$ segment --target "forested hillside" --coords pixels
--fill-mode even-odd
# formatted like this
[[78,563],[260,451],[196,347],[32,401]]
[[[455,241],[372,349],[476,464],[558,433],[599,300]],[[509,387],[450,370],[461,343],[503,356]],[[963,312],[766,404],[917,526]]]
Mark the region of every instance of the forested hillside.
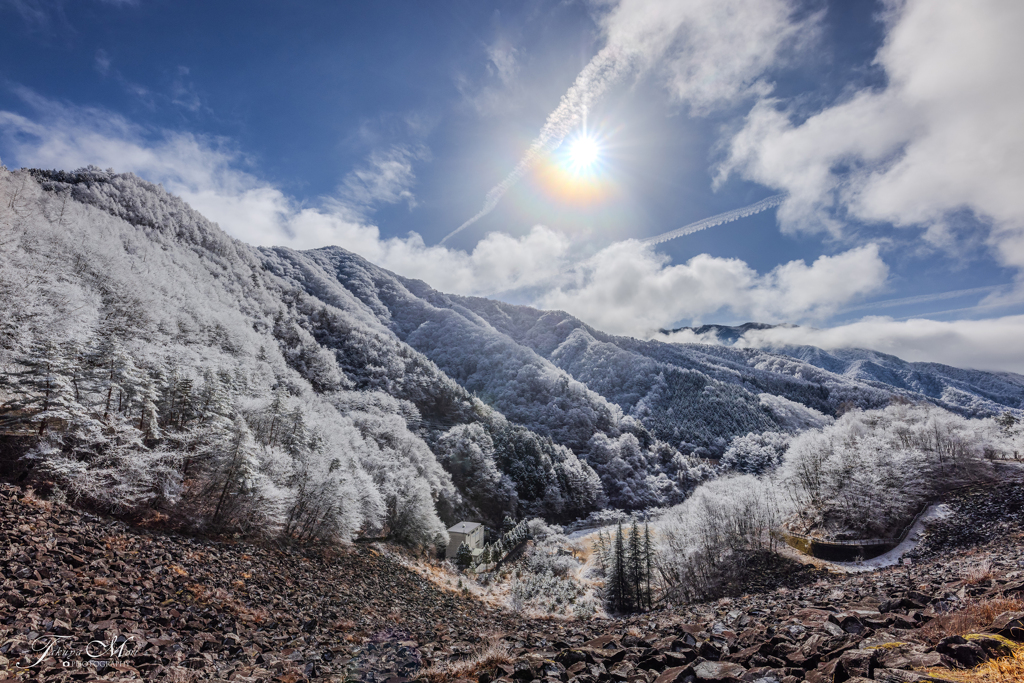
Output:
[[1021,406],[1021,378],[974,372],[938,395],[922,381],[885,383],[884,376],[835,372],[815,360],[722,346],[668,344],[607,335],[564,313],[442,294],[424,283],[399,277],[337,246],[302,253],[284,248],[257,249],[232,239],[180,200],[138,177],[90,168],[73,172],[0,170],[0,424],[4,477],[54,480],[63,494],[98,505],[196,527],[279,533],[295,538],[341,540],[369,534],[415,545],[445,541],[445,525],[466,517],[497,524],[507,514],[569,520],[606,506],[634,509],[679,503],[701,482],[718,474],[712,461],[749,434],[785,434],[826,425],[848,406],[882,407],[896,395],[982,416]]

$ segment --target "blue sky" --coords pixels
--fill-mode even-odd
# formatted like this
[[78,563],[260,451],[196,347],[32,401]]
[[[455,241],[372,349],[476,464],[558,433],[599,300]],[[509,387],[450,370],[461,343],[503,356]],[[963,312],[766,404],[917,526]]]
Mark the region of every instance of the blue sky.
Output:
[[[422,279],[441,290],[564,309],[607,331],[638,336],[690,323],[793,322],[802,328],[748,341],[870,346],[912,359],[1021,370],[1015,341],[1024,330],[1024,193],[1024,133],[1021,124],[1024,8],[1016,1],[632,0],[478,2],[202,2],[159,0],[0,0],[0,158],[9,167],[110,167],[162,183],[241,240],[306,248],[337,243],[401,274]],[[778,195],[782,205],[654,245],[640,241]],[[598,146],[594,165],[574,170],[571,148],[582,135]]]

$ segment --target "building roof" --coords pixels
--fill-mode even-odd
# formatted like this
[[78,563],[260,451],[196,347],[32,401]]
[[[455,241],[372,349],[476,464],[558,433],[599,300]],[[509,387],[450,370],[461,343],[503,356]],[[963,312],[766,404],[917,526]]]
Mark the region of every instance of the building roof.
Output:
[[482,525],[479,523],[463,521],[448,529],[449,533],[469,534]]

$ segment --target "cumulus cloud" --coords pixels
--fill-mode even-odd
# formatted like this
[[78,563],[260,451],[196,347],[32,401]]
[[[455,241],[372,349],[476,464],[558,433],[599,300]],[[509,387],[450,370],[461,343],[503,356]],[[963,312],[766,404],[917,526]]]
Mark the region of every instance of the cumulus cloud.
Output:
[[728,106],[750,96],[762,96],[772,91],[772,84],[763,78],[786,54],[787,49],[806,43],[813,38],[819,15],[798,19],[795,15],[795,3],[785,0],[678,0],[672,3],[661,0],[622,0],[600,20],[609,45],[641,59],[643,69],[655,72],[676,99],[689,105],[693,113],[704,114],[718,107]]
[[1024,81],[1018,74],[1024,55],[1020,32],[1024,24],[1024,4],[1011,0],[980,0],[968,3],[951,0],[909,0],[891,3],[886,39],[875,60],[888,77],[886,86],[857,91],[838,103],[801,120],[778,101],[764,100],[752,109],[742,130],[731,140],[727,158],[719,170],[719,181],[734,173],[790,194],[778,215],[784,229],[843,233],[847,219],[927,228],[924,238],[945,246],[957,236],[950,216],[967,209],[988,225],[987,239],[1002,263],[1024,271],[1024,129],[1020,124],[1020,112],[1024,110]]
[[682,264],[670,265],[668,257],[632,240],[609,246],[594,256],[574,266],[565,277],[569,282],[558,283],[541,297],[539,303],[546,308],[561,308],[608,332],[644,335],[682,319],[700,319],[715,313],[728,312],[735,316],[771,321],[803,320],[826,317],[845,304],[882,287],[888,275],[888,268],[880,257],[877,245],[871,244],[833,256],[822,256],[810,265],[798,260],[782,264],[762,276],[741,260],[699,255]]
[[790,327],[748,331],[736,344],[740,346],[763,348],[786,345],[811,345],[826,349],[855,347],[871,349],[895,355],[908,361],[925,361],[983,370],[1024,373],[1024,347],[1019,343],[1024,336],[1024,315],[980,320],[938,321],[923,319],[897,321],[887,318],[872,318],[828,329],[816,329],[805,327]]

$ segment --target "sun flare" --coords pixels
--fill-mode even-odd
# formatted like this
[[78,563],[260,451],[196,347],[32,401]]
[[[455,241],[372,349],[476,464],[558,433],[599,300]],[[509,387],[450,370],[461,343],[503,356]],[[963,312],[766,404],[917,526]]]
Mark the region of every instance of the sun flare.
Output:
[[600,155],[600,148],[596,140],[588,136],[581,136],[573,141],[569,149],[569,159],[571,167],[578,172],[587,170],[593,166],[598,160]]

